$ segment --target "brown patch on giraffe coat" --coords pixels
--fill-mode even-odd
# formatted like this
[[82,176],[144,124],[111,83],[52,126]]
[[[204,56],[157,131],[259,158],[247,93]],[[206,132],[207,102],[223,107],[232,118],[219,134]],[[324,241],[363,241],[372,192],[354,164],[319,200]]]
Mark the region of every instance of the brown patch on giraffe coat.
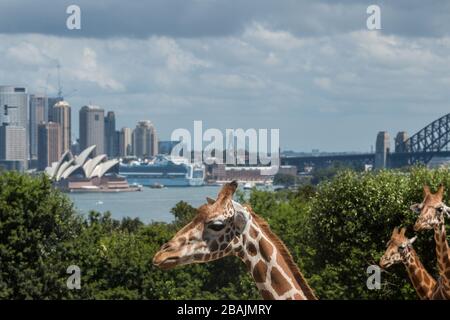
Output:
[[261,259],[255,266],[253,270],[253,276],[254,280],[258,283],[263,283],[267,280],[266,279],[267,266]]
[[219,246],[217,241],[212,241],[210,245],[210,250],[213,251],[217,251]]
[[254,239],[256,239],[258,235],[258,233],[256,229],[252,226],[251,225],[249,232],[250,237]]
[[223,242],[224,240],[224,235],[221,235],[219,238],[219,242]]
[[271,269],[271,282],[272,286],[278,295],[281,296],[292,288],[288,281],[281,273],[276,266]]
[[431,281],[429,277],[425,277],[424,280],[425,283],[428,287],[431,283]]
[[219,250],[221,251],[225,250],[228,245],[227,243],[223,243],[220,247]]
[[247,251],[251,256],[255,256],[257,253],[257,249],[253,243],[252,242],[248,242],[246,247]]
[[273,297],[272,293],[267,290],[261,290],[260,292],[264,300],[275,300],[274,295]]
[[296,300],[303,300],[303,298],[300,294],[296,293],[295,295],[294,293],[293,299]]
[[264,260],[268,262],[270,260],[274,249],[272,244],[269,242],[263,237],[262,237],[259,242],[259,245],[260,253]]
[[251,261],[247,259],[246,258],[244,262],[248,271],[251,272],[251,266],[252,268],[251,264]]

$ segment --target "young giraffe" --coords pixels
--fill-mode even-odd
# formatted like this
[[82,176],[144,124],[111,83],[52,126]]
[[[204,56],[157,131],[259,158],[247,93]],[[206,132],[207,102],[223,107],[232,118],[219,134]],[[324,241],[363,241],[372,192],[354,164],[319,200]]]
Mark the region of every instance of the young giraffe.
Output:
[[220,192],[216,200],[208,199],[208,203],[200,207],[195,218],[178,232],[171,240],[162,246],[159,252],[154,256],[153,264],[163,269],[168,269],[180,265],[195,263],[202,263],[218,259],[230,255],[235,255],[243,260],[254,279],[261,296],[265,299],[287,299],[312,300],[317,298],[294,262],[292,257],[284,244],[270,229],[267,222],[253,212],[250,207],[241,205],[231,199],[237,187],[237,183],[234,181],[225,185]]
[[446,235],[444,213],[448,215],[450,210],[442,201],[445,187],[441,186],[436,194],[432,194],[428,186],[424,186],[424,199],[422,203],[412,205],[410,209],[420,214],[414,226],[414,230],[418,231],[434,229],[434,234],[439,273],[440,277],[438,281],[442,284],[439,287],[440,291],[435,298],[446,299],[446,300],[450,299],[450,265],[449,248]]
[[385,253],[380,260],[380,266],[384,269],[389,267],[394,264],[403,262],[406,268],[409,277],[420,299],[425,300],[432,299],[437,289],[435,280],[426,270],[420,260],[412,245],[416,238],[408,239],[405,235],[406,228],[402,228],[399,232],[397,226],[393,231],[390,239],[387,244],[387,248]]

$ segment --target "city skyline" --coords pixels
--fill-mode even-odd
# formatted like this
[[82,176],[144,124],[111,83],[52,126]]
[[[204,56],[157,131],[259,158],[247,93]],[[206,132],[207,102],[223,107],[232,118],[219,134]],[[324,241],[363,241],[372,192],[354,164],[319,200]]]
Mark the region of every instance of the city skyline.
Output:
[[[315,149],[331,151],[368,151],[375,143],[373,137],[381,130],[392,132],[405,131],[412,134],[434,119],[448,112],[450,94],[448,84],[450,47],[448,5],[434,6],[415,1],[414,10],[408,1],[381,1],[382,30],[369,32],[366,27],[368,1],[353,2],[304,1],[282,3],[275,6],[265,1],[249,1],[238,14],[233,9],[237,3],[220,4],[199,1],[171,2],[178,6],[191,8],[183,19],[177,10],[165,10],[169,4],[159,1],[146,4],[111,2],[115,10],[100,13],[89,1],[79,1],[83,17],[81,30],[69,31],[65,26],[65,7],[63,3],[47,6],[29,2],[23,22],[18,25],[11,10],[22,12],[23,5],[13,2],[0,5],[0,53],[4,57],[0,63],[0,83],[26,84],[31,92],[46,92],[53,96],[58,92],[57,67],[59,63],[63,93],[75,109],[91,102],[115,112],[121,127],[132,127],[137,119],[150,119],[157,124],[160,137],[169,137],[173,129],[190,127],[194,120],[202,120],[207,128],[280,128],[280,147],[284,150],[308,151]],[[73,132],[77,132],[78,116],[75,112]]]

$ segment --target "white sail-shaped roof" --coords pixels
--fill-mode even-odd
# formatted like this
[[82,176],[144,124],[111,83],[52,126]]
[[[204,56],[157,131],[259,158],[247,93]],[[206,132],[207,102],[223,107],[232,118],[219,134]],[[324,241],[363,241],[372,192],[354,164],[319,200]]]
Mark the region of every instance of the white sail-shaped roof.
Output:
[[73,158],[72,160],[62,163],[57,172],[55,177],[56,181],[59,181],[61,177],[64,172],[74,161]]
[[82,168],[81,165],[79,165],[75,164],[70,166],[65,170],[61,176],[61,179],[65,179],[69,177],[72,174],[78,169]]
[[115,159],[114,159],[101,163],[97,166],[95,168],[90,177],[90,178],[97,177],[101,177],[112,168],[119,163],[119,160]]
[[86,161],[92,152],[95,150],[96,146],[97,145],[93,145],[83,150],[75,159],[75,163],[79,165],[83,165]]
[[98,164],[107,158],[108,157],[104,154],[100,155],[99,155],[92,159],[87,160],[83,166],[83,167],[86,177],[91,177],[91,175]]

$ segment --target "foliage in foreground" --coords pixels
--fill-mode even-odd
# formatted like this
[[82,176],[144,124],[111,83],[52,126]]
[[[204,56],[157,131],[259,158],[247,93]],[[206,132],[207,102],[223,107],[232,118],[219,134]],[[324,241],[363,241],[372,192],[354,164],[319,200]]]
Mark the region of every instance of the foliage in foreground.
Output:
[[[152,223],[146,226],[136,219],[113,220],[109,213],[91,212],[86,218],[79,215],[68,198],[52,188],[50,182],[44,177],[35,178],[9,172],[0,174],[0,299],[253,299],[260,299],[255,285],[238,258],[230,257],[207,264],[187,266],[168,271],[162,271],[152,266],[151,261],[157,249],[196,213],[195,209],[181,201],[172,210],[174,223]],[[377,263],[393,228],[400,225],[409,227],[408,236],[413,237],[412,225],[416,217],[409,209],[410,204],[422,201],[422,184],[429,183],[434,191],[441,182],[446,186],[448,200],[450,185],[449,171],[415,168],[408,172],[384,171],[376,173],[357,173],[353,171],[343,171],[316,187],[306,186],[297,191],[267,192],[254,190],[246,200],[241,193],[238,197],[249,202],[257,213],[266,218],[274,232],[283,239],[319,297],[325,299],[416,299],[402,264],[382,273],[382,290],[368,290],[366,286],[366,267]],[[434,244],[431,231],[420,235],[414,246],[429,271],[435,275]],[[82,268],[81,290],[68,290],[66,286],[67,275],[66,270],[72,264]]]

